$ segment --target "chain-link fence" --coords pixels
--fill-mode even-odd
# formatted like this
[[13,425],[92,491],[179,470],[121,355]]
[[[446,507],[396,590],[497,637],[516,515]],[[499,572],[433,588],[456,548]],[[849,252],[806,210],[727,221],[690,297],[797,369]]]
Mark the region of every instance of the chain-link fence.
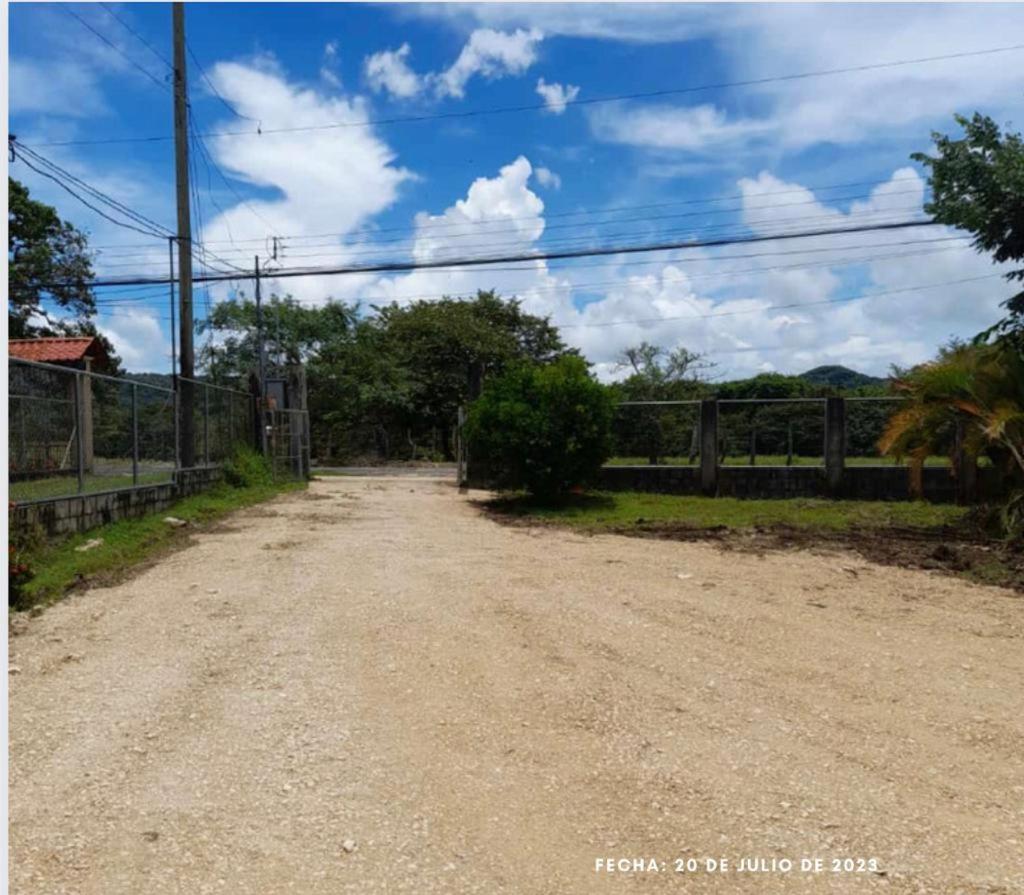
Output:
[[200,467],[221,464],[230,458],[239,444],[252,445],[254,430],[254,404],[252,395],[239,390],[198,380],[178,378],[193,385],[193,432],[195,466]]
[[700,443],[700,400],[680,401],[646,401],[624,402],[617,405],[612,428],[613,454],[608,465],[693,465],[699,463]]
[[[140,380],[109,376],[68,367],[9,358],[9,491],[11,500],[22,502],[117,490],[171,482],[179,465],[176,399],[174,388]],[[240,445],[253,443],[252,397],[243,392],[195,380],[196,465],[220,465]]]
[[[824,466],[826,427],[826,398],[746,398],[742,399],[719,399],[714,403],[717,422],[717,466]],[[700,465],[701,439],[701,401],[634,401],[617,404],[613,425],[613,453],[607,465]],[[878,443],[905,400],[898,396],[856,396],[845,398],[845,464],[852,466],[906,465],[907,457],[882,456]],[[949,466],[949,455],[936,455],[926,459],[926,466]],[[955,434],[951,425],[948,439],[951,453]]]
[[824,464],[825,414],[825,400],[816,398],[800,399],[753,398],[749,399],[722,399],[717,402],[718,424],[718,465],[753,466],[819,466]]
[[[891,423],[893,418],[905,404],[905,399],[898,396],[854,396],[845,398],[846,410],[846,448],[845,465],[874,466],[908,465],[910,459],[905,456],[883,456],[878,446],[879,442]],[[926,457],[925,466],[949,466],[956,447],[956,424],[951,421],[946,432],[947,452]],[[983,457],[980,465],[985,465],[986,461]]]

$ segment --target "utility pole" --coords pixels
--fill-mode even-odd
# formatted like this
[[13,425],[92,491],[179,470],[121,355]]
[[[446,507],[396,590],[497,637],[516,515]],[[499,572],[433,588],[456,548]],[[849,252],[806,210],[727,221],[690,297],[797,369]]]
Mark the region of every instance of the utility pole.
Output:
[[180,445],[180,412],[178,400],[180,395],[177,371],[177,353],[176,316],[175,308],[176,304],[174,266],[174,247],[175,237],[168,237],[169,269],[169,292],[171,343],[171,377],[174,420],[174,460],[176,469],[181,468]]
[[255,255],[255,295],[257,339],[260,391],[261,397],[266,395],[266,372],[261,295],[261,287],[259,257]]
[[264,411],[267,405],[266,398],[266,371],[262,311],[259,255],[254,258],[255,266],[255,291],[257,343],[259,381],[258,386],[256,414],[259,421],[260,445],[264,456],[268,455],[267,427],[265,424]]
[[184,16],[184,3],[174,1],[172,8],[174,75],[174,121],[179,265],[180,335],[179,376],[178,380],[179,410],[180,466],[188,469],[195,465],[194,412],[194,388],[192,380],[194,376],[192,289],[192,250],[189,191],[188,148],[188,107],[186,73]]

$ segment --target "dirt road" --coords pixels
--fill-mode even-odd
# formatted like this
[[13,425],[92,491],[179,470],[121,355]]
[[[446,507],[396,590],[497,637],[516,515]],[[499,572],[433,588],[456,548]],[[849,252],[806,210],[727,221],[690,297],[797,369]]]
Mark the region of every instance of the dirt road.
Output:
[[[44,613],[12,641],[10,773],[12,891],[19,893],[340,893],[851,892],[1006,893],[1024,892],[1024,605],[1009,592],[922,573],[872,566],[851,556],[737,555],[710,546],[504,527],[482,517],[447,481],[337,477],[246,512],[122,586],[79,594]],[[595,871],[597,859],[644,859],[645,872]],[[776,860],[776,873],[737,872],[744,858]],[[823,860],[821,873],[800,873],[800,858]],[[704,870],[707,857],[730,861],[725,873]],[[852,859],[851,872],[832,872],[835,859]],[[857,872],[858,860],[876,859],[876,871]],[[677,874],[690,858],[703,869]]]

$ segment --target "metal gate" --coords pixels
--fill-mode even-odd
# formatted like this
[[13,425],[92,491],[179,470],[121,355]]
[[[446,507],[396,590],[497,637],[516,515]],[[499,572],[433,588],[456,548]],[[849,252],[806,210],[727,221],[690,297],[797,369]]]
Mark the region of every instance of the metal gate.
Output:
[[310,473],[310,432],[308,411],[295,409],[274,409],[264,411],[264,428],[265,452],[270,462],[275,478],[307,479]]

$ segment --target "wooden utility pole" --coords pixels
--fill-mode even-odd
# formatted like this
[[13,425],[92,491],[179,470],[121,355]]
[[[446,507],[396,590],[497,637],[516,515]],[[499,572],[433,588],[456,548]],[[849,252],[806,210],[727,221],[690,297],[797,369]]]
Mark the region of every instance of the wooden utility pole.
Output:
[[256,316],[258,363],[261,395],[266,396],[266,370],[262,312],[261,289],[259,257],[255,256],[255,294]]
[[258,367],[258,385],[256,399],[256,415],[259,422],[259,445],[264,456],[268,456],[268,427],[265,423],[265,412],[268,408],[266,374],[265,349],[263,327],[261,283],[259,256],[254,258],[257,351]]
[[174,121],[179,265],[180,344],[178,389],[180,464],[184,469],[195,466],[194,412],[194,388],[192,380],[194,376],[192,288],[192,247],[189,197],[188,138],[188,107],[186,73],[184,16],[184,3],[175,1],[172,6],[174,77]]

